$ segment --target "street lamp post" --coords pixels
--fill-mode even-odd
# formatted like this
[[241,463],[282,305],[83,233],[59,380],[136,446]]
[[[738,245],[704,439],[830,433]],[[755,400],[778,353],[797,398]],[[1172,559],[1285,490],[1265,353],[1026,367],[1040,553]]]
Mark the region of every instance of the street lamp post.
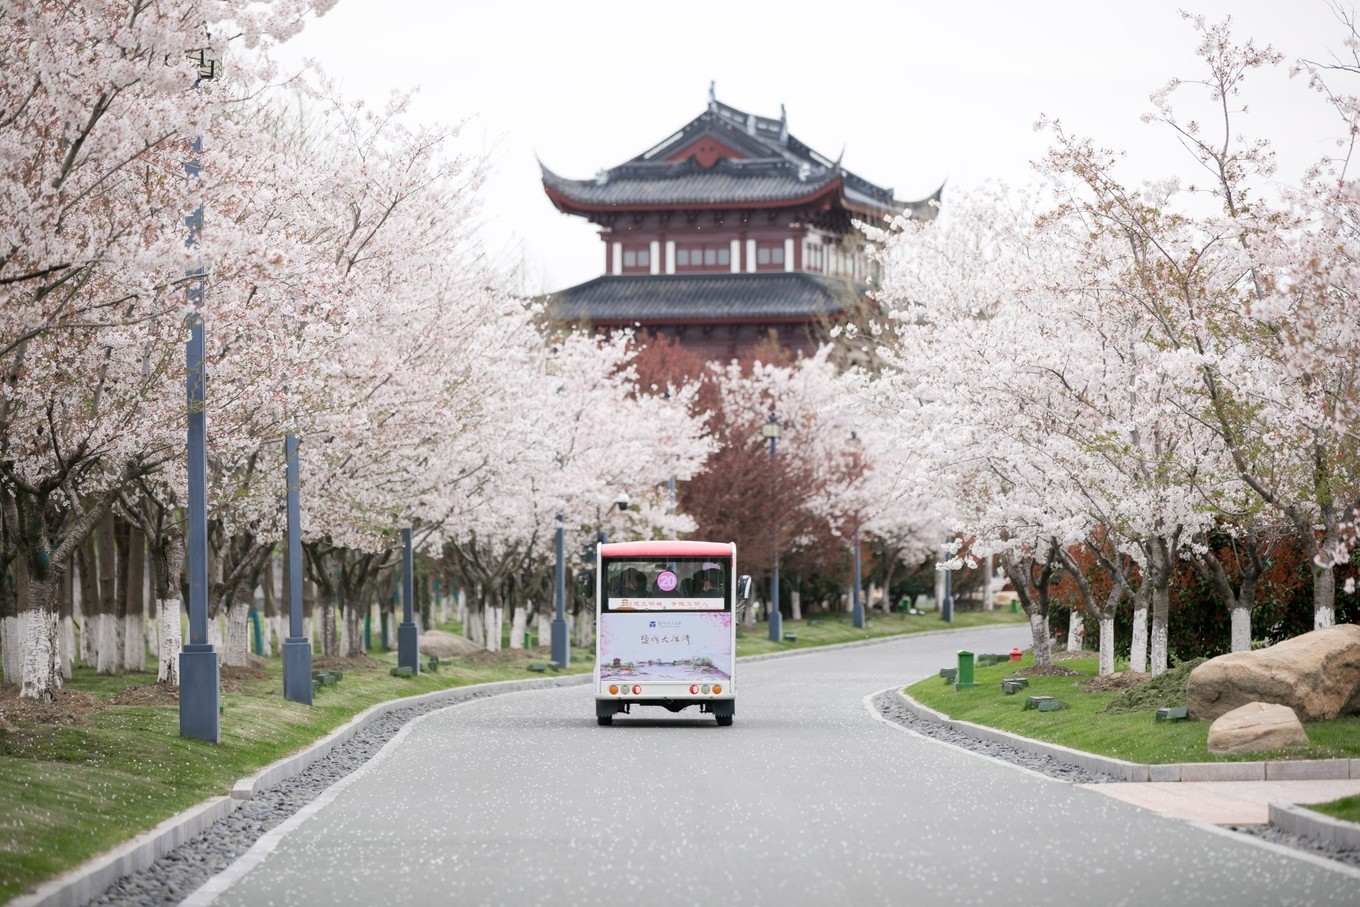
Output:
[[861,557],[858,525],[856,525],[853,536],[853,574],[852,597],[852,623],[855,628],[865,628],[865,613],[863,605],[861,589]]
[[289,573],[289,634],[282,646],[285,700],[312,705],[313,688],[311,675],[312,649],[310,640],[303,636],[302,591],[302,563],[300,533],[300,477],[297,434],[289,432],[285,437],[287,500],[287,550]]
[[410,668],[414,673],[419,673],[419,653],[418,646],[419,630],[414,621],[413,605],[414,599],[413,555],[412,529],[408,525],[401,530],[403,548],[402,557],[402,582],[403,620],[398,629],[398,666]]
[[569,666],[570,656],[565,607],[564,515],[560,512],[556,516],[557,525],[555,536],[555,612],[551,627],[551,661],[563,669]]
[[[771,583],[771,601],[769,619],[769,639],[778,642],[782,641],[782,617],[779,601],[779,550],[778,513],[772,521],[774,545],[773,564]],[[762,436],[769,439],[772,469],[777,466],[777,442],[782,434],[782,428],[773,410],[761,428]]]
[[[952,571],[945,569],[944,574],[944,592],[941,609],[941,620],[952,623],[954,602],[952,595]],[[953,535],[946,537],[946,555],[949,555],[949,547],[953,542]]]
[[[205,290],[206,270],[199,266],[187,272],[186,301],[190,309],[189,321],[190,335],[186,343],[187,453],[187,569],[189,600],[189,642],[183,645],[179,656],[180,697],[179,706],[180,735],[217,744],[220,736],[220,668],[218,656],[207,637],[207,535],[206,502],[205,348],[203,317],[201,313]],[[195,89],[218,74],[219,64],[206,48],[188,53],[199,64]],[[202,224],[204,209],[202,203],[185,219],[189,229],[186,245],[192,248]],[[202,139],[196,137],[192,144],[193,155],[185,164],[185,171],[191,182],[199,176]]]

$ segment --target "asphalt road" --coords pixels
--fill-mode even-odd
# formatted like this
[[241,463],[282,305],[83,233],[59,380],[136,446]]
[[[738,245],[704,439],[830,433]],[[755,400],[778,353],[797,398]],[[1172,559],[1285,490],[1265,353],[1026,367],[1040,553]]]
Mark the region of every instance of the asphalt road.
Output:
[[953,661],[954,650],[1001,651],[1025,642],[1026,627],[1002,627],[905,638],[884,644],[818,652],[738,665],[736,723],[720,729],[710,716],[638,708],[609,727],[597,727],[587,686],[509,694],[448,708],[411,722],[375,759],[272,833],[191,901],[219,905],[429,903],[500,904],[854,904],[1360,905],[1360,879],[1305,858],[1200,825],[1169,818],[926,739],[878,719],[864,705],[867,695],[931,674]]

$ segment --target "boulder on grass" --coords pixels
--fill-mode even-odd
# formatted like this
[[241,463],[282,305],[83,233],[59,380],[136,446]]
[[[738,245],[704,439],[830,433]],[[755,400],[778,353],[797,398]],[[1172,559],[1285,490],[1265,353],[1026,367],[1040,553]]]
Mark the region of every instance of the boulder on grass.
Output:
[[1360,712],[1360,625],[1349,624],[1316,630],[1257,651],[1234,653],[1213,658],[1195,668],[1188,677],[1185,701],[1191,718],[1210,721],[1252,701],[1290,706],[1302,721],[1328,720],[1344,714]]
[[440,658],[468,655],[482,651],[482,648],[472,641],[448,632],[431,629],[420,633],[419,638],[419,653],[426,656],[436,656]]
[[1306,745],[1309,740],[1295,712],[1287,706],[1258,702],[1253,702],[1230,711],[1213,722],[1208,733],[1207,748],[1211,754],[1235,754],[1271,751],[1295,745]]

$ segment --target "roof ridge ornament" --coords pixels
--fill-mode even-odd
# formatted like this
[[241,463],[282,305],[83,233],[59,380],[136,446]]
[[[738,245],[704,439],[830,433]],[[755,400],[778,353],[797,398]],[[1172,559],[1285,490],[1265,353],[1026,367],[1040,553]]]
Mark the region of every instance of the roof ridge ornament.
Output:
[[710,84],[708,90],[708,109],[716,113],[717,105],[715,91],[715,80],[710,80]]
[[787,145],[789,134],[785,105],[781,101],[780,108],[780,143]]

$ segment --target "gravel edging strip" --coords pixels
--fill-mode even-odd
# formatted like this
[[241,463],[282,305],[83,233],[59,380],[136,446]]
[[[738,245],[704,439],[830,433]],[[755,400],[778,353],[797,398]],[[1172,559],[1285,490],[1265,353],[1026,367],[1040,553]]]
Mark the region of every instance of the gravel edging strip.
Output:
[[1140,764],[1084,752],[948,717],[923,705],[904,692],[898,691],[904,706],[922,719],[945,725],[975,739],[996,741],[1036,754],[1041,754],[1128,782],[1323,780],[1360,778],[1360,760],[1347,759],[1213,763]]

